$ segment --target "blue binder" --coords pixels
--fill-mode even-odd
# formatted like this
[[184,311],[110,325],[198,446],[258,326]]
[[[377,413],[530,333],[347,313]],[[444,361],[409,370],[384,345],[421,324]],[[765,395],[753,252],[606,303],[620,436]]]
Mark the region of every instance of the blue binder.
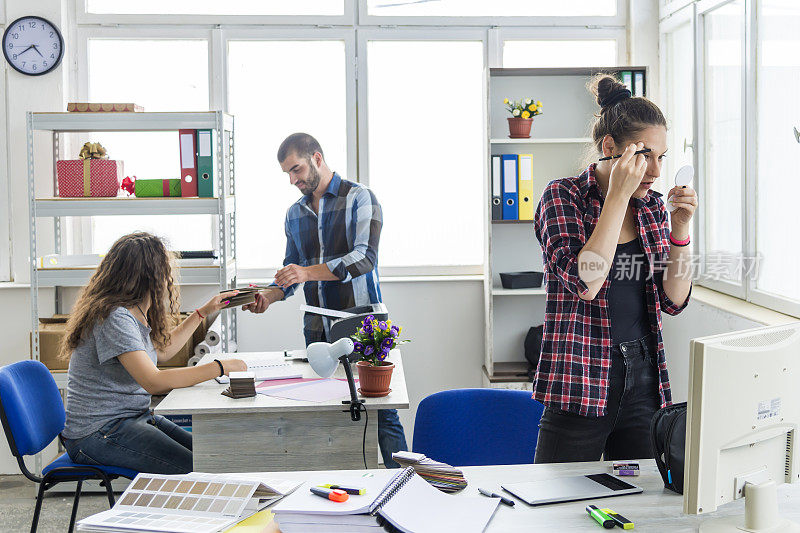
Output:
[[502,156],[502,175],[503,187],[502,191],[503,209],[503,220],[518,220],[518,181],[519,173],[518,156],[515,154],[506,154]]

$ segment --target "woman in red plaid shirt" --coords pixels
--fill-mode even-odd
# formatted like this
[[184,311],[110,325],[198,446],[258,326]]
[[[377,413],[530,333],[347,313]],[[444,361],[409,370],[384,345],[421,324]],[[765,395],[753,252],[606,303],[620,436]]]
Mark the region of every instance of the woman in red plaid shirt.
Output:
[[[555,180],[546,187],[535,216],[535,232],[543,250],[547,296],[543,342],[532,396],[547,406],[541,421],[535,459],[536,463],[586,461],[641,458],[652,458],[648,428],[654,412],[672,401],[661,332],[661,311],[675,316],[687,305],[691,289],[689,236],[690,222],[698,203],[693,189],[674,187],[667,195],[675,209],[669,217],[661,194],[651,189],[666,155],[666,120],[657,106],[645,98],[631,96],[631,92],[610,75],[600,75],[591,85],[601,109],[593,127],[594,144],[603,157],[622,156],[589,165],[580,176]],[[649,153],[634,154],[645,147]]]

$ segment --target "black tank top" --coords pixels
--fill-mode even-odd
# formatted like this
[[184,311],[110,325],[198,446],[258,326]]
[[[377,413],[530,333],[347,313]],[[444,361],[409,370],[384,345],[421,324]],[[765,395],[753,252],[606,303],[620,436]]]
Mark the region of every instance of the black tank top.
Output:
[[650,334],[650,327],[646,301],[646,290],[645,285],[649,272],[648,262],[638,238],[631,241],[617,245],[613,264],[609,274],[610,285],[607,292],[608,307],[611,326],[612,343],[616,344],[640,338]]

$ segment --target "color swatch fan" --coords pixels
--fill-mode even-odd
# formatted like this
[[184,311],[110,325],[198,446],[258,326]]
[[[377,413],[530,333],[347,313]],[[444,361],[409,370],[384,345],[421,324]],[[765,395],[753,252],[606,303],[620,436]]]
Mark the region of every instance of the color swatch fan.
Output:
[[447,493],[457,492],[463,489],[467,486],[467,482],[462,471],[450,465],[428,458],[423,454],[404,451],[392,453],[392,458],[403,467],[413,467],[416,473],[437,489]]

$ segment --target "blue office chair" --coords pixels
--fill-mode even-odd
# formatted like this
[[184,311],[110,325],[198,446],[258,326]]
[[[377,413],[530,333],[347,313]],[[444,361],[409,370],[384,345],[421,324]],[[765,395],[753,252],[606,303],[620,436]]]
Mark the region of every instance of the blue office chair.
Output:
[[424,454],[430,458],[456,466],[533,463],[538,433],[538,425],[544,409],[543,405],[531,398],[531,391],[487,389],[460,389],[438,392],[423,399],[417,410],[413,439],[413,451]]
[[24,456],[37,454],[50,444],[65,427],[65,411],[59,390],[48,369],[39,361],[25,360],[0,368],[0,418],[12,453],[16,458],[23,474],[32,481],[39,484],[39,488],[30,533],[36,533],[43,497],[45,491],[62,482],[77,482],[69,530],[73,531],[83,481],[87,479],[99,479],[105,487],[110,507],[115,503],[110,480],[122,477],[133,479],[138,473],[125,468],[96,465],[85,465],[74,463],[65,452],[44,468],[41,477],[35,475],[28,470],[24,462]]

